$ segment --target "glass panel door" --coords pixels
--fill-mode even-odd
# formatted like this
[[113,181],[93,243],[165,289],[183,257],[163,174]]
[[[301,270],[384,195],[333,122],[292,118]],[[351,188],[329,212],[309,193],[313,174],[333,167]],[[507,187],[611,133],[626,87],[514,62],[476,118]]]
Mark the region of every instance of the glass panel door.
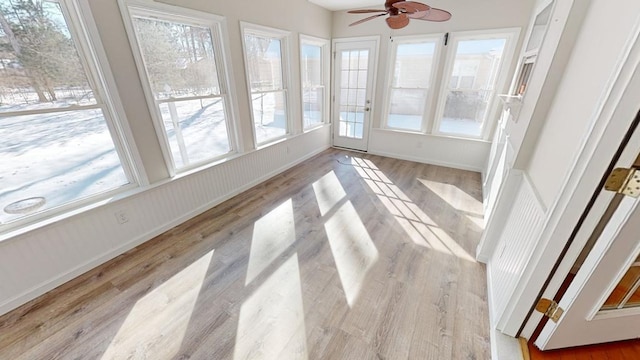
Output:
[[341,42],[336,44],[336,65],[335,74],[337,86],[335,90],[334,135],[334,145],[349,148],[366,151],[367,147],[372,92],[377,41],[358,41],[356,42]]

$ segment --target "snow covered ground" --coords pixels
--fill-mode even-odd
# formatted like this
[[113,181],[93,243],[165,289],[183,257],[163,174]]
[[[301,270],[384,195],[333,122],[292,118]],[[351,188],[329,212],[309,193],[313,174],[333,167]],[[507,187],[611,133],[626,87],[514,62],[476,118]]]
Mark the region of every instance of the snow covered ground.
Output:
[[125,185],[128,181],[118,158],[101,110],[93,109],[57,113],[0,118],[0,207],[0,224],[22,217],[26,214],[9,214],[2,210],[8,205],[19,200],[35,197],[44,197],[45,203],[39,210],[51,208]]
[[[73,110],[63,112],[12,117],[0,117],[0,197],[0,223],[6,223],[31,214],[118,188],[129,183],[122,166],[101,109]],[[177,168],[229,153],[230,147],[222,100],[212,99],[181,101],[175,102],[175,112],[179,121],[185,151],[183,157],[170,112],[170,104],[164,103],[160,108],[171,150]],[[269,139],[286,133],[285,119],[276,108],[274,98],[264,98],[262,109],[257,109],[263,123],[256,125],[258,139]],[[27,213],[7,213],[4,209],[15,202],[36,197],[44,198],[44,205]],[[4,105],[0,107],[1,112],[69,107],[69,103],[61,102],[56,103]]]

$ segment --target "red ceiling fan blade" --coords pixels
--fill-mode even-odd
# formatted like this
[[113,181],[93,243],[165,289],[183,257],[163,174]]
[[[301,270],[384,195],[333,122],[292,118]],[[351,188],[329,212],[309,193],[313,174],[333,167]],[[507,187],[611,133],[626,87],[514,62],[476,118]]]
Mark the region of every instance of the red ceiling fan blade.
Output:
[[400,14],[398,15],[392,15],[387,18],[386,21],[389,27],[393,29],[400,29],[406,27],[409,23],[409,19],[406,14]]
[[384,13],[371,16],[368,17],[355,22],[350,24],[349,26],[354,26],[365,22],[376,18],[379,17],[386,15],[386,12]]
[[448,11],[440,9],[435,8],[431,8],[424,16],[416,18],[416,19],[429,21],[440,22],[448,21],[453,16]]
[[400,1],[402,2],[393,3],[392,6],[397,9],[404,10],[407,14],[407,15],[421,12],[425,12],[425,13],[431,9],[431,7],[425,4],[417,2],[409,1]]
[[353,14],[374,13],[385,13],[388,11],[384,10],[365,9],[361,10],[351,10],[347,12]]

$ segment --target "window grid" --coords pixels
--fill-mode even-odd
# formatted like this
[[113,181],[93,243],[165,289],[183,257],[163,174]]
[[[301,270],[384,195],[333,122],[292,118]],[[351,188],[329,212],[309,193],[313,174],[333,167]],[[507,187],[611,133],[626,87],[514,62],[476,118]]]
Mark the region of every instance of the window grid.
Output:
[[356,139],[362,139],[364,132],[364,115],[366,104],[366,88],[367,84],[368,54],[368,50],[345,50],[341,55],[343,63],[341,77],[341,103],[339,127],[339,136]]

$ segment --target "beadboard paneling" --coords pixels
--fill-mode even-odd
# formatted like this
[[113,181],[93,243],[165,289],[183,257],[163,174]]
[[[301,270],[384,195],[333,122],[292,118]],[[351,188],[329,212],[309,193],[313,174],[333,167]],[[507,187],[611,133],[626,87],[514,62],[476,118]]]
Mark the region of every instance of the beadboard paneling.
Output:
[[[112,202],[58,222],[0,242],[0,314],[3,314],[73,278],[243,191],[307,159],[329,147],[330,126],[321,128],[246,154],[207,169],[167,182],[118,201]],[[123,209],[129,217],[129,222],[119,225],[113,213]]]
[[484,172],[491,147],[490,142],[441,136],[427,135],[407,132],[376,129],[372,129],[369,144],[369,153],[383,156],[465,170]]
[[543,206],[537,197],[534,190],[526,176],[518,175],[512,180],[519,181],[511,209],[502,223],[504,224],[496,249],[490,260],[489,273],[491,297],[491,316],[494,321],[501,316],[513,293],[518,283],[521,279],[522,273],[530,257],[539,235],[545,218],[545,212]]

